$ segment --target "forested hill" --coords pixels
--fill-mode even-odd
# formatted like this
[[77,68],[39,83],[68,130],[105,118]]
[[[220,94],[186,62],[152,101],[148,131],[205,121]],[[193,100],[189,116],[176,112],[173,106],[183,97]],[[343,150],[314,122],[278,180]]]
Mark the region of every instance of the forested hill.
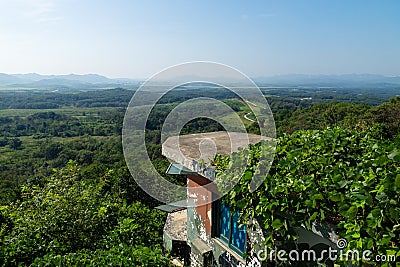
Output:
[[[395,135],[400,127],[400,97],[393,98],[389,101],[378,106],[371,106],[364,104],[358,104],[342,102],[335,102],[327,104],[318,104],[303,108],[296,108],[292,113],[288,114],[286,109],[286,117],[282,116],[276,120],[278,132],[283,133],[291,133],[298,130],[309,129],[324,129],[331,127],[339,126],[343,128],[354,129],[365,129],[370,126],[376,124],[382,124],[382,130],[386,131],[387,137]],[[276,118],[282,110],[278,110]]]

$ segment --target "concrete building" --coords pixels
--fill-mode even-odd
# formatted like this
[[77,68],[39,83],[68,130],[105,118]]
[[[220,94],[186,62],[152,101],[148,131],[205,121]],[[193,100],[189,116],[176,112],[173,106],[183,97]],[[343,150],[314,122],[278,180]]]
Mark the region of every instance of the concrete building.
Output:
[[[218,200],[219,196],[218,188],[214,182],[215,178],[215,171],[209,163],[216,153],[226,155],[236,152],[240,148],[257,143],[266,138],[257,135],[242,133],[214,132],[170,137],[162,144],[162,154],[173,162],[166,173],[187,175],[187,199],[179,202],[171,203],[157,207],[159,209],[169,213],[164,228],[164,248],[177,258],[175,261],[176,265],[187,266],[263,266],[262,262],[256,254],[261,250],[265,234],[255,219],[244,226],[240,226],[238,220],[240,210],[232,210],[225,204]],[[316,225],[314,232],[299,229],[300,241],[305,243],[307,248],[318,246],[333,246],[332,242],[325,237],[331,236],[330,231]]]

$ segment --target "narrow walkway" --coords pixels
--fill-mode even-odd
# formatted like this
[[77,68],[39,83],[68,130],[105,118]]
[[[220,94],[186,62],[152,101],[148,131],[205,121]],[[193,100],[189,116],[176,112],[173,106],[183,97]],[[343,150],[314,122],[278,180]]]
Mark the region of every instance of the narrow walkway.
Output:
[[252,112],[250,112],[244,115],[244,117],[245,119],[252,122],[256,122],[256,121],[247,117],[249,114],[252,114]]

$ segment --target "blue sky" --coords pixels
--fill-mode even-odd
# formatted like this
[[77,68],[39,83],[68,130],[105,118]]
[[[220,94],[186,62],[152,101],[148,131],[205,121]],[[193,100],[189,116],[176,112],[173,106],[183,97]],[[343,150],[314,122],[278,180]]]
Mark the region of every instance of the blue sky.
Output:
[[267,76],[293,73],[316,74],[372,73],[388,75],[400,75],[400,0],[370,1],[366,0],[288,1],[194,1],[188,0],[138,1],[48,0],[0,0],[0,73],[24,73],[35,72],[43,74],[96,73],[112,77],[146,78],[166,67],[183,62],[198,60],[215,61],[230,65],[251,76]]

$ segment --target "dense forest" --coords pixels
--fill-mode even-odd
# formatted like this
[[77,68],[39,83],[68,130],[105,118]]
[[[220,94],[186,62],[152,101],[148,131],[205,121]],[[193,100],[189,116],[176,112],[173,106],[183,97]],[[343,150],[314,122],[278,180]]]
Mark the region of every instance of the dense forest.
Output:
[[[160,203],[150,197],[137,186],[125,163],[121,142],[121,133],[125,110],[134,91],[119,89],[65,94],[51,93],[0,93],[0,264],[6,266],[102,265],[121,266],[170,266],[171,255],[162,252],[162,232],[166,214],[153,208]],[[301,177],[306,185],[293,188],[296,193],[309,192],[301,198],[288,196],[275,205],[291,213],[304,212],[314,219],[335,221],[344,229],[353,229],[348,235],[349,240],[358,233],[367,237],[365,242],[378,250],[391,248],[398,251],[398,242],[400,218],[399,204],[400,176],[399,152],[400,148],[400,98],[394,92],[370,93],[374,90],[338,89],[333,93],[330,89],[284,88],[262,88],[274,114],[278,137],[277,157],[264,185],[257,192],[265,199],[284,193],[284,188],[289,186],[281,177]],[[147,123],[146,144],[149,156],[159,172],[172,182],[179,184],[185,183],[185,177],[164,175],[169,163],[161,154],[160,134],[164,119],[178,103],[196,97],[211,95],[232,107],[243,120],[249,132],[257,134],[258,126],[243,117],[250,109],[229,91],[212,89],[192,90],[182,88],[168,94],[154,107]],[[354,173],[372,172],[378,178],[358,191],[365,199],[345,195],[348,190],[356,190],[350,182],[356,180],[362,185],[365,181],[358,177],[350,177],[347,182],[337,175],[350,170]],[[224,130],[220,124],[210,119],[199,118],[186,124],[181,134]],[[285,234],[283,218],[268,218],[265,223],[277,236]],[[335,187],[335,193],[319,195],[310,189],[328,187]],[[273,211],[262,202],[257,205],[257,212],[267,215]],[[386,194],[386,198],[380,195],[367,196],[368,190],[376,190]],[[386,214],[378,214],[373,207],[389,207]],[[344,195],[346,206],[340,205],[335,196]],[[330,160],[331,169],[320,167],[324,160]],[[243,192],[242,196],[250,202],[253,196]],[[321,177],[334,177],[332,185]],[[317,148],[313,153],[306,153],[310,147]],[[233,204],[238,199],[234,196],[230,196]],[[219,168],[223,170],[225,162],[221,161]],[[276,188],[273,193],[265,188]],[[240,203],[242,209],[248,206],[244,203]],[[329,199],[329,204],[321,199]],[[297,217],[292,219],[302,223]],[[396,225],[396,229],[387,229]]]

